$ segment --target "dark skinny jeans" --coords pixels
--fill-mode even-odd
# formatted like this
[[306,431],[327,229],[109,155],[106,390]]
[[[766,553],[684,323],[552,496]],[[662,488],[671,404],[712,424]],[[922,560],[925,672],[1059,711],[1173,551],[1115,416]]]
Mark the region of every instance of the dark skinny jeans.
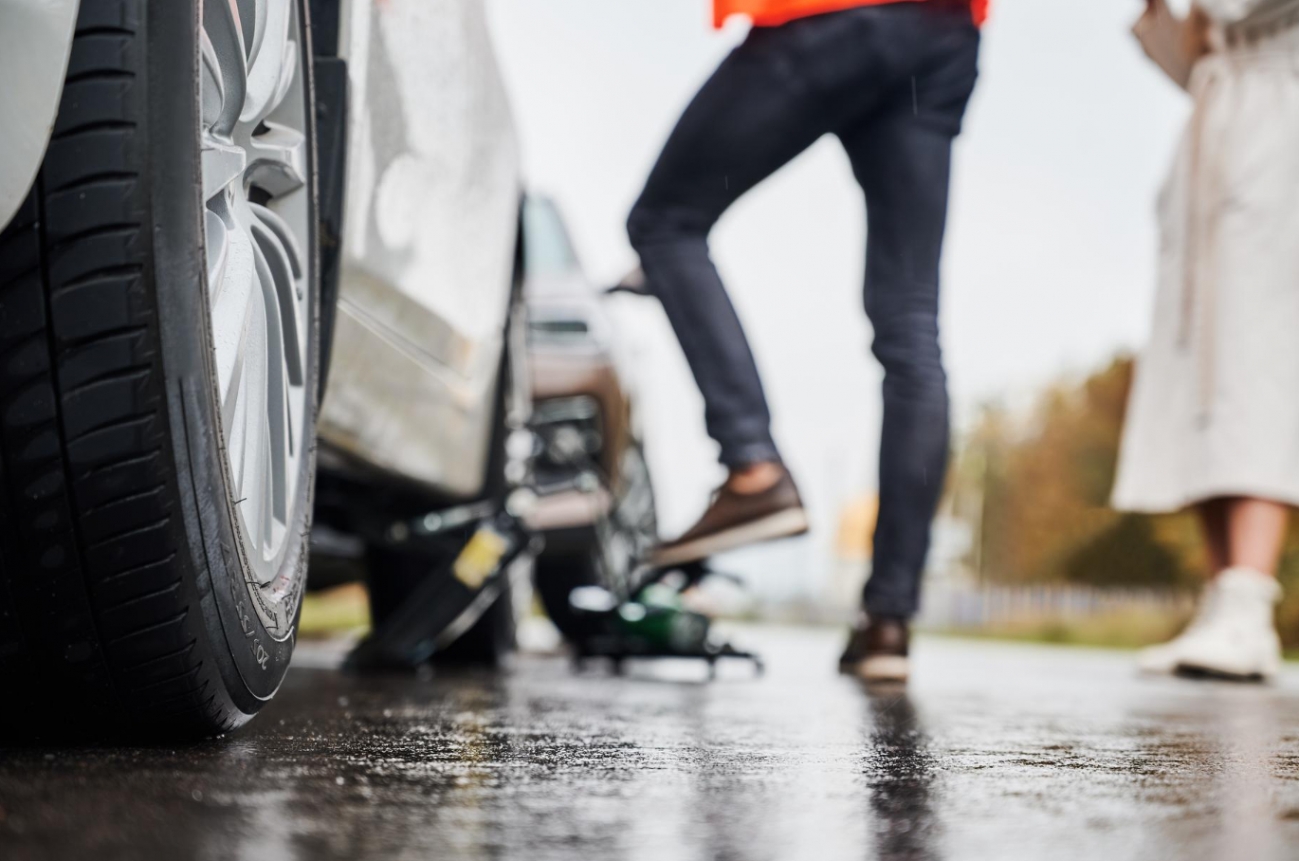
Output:
[[867,6],[798,20],[779,27],[757,28],[727,58],[691,102],[672,133],[629,219],[628,230],[652,291],[661,301],[704,397],[708,432],[721,446],[721,462],[731,467],[780,458],[770,432],[770,412],[746,336],[709,254],[708,236],[715,222],[734,201],[829,132],[840,138],[865,197],[868,227],[864,303],[874,330],[873,352],[884,368],[883,417],[879,472],[880,502],[872,573],[864,593],[865,608],[874,615],[909,618],[918,610],[920,577],[928,550],[930,526],[944,483],[949,443],[948,396],[938,337],[939,267],[947,209],[951,148],[976,80],[979,33],[963,3],[945,0]]

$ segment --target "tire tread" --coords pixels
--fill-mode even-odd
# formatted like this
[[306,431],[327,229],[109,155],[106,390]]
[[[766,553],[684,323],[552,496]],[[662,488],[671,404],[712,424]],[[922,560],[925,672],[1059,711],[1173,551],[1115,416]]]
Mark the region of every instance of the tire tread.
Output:
[[212,733],[239,723],[213,689],[213,669],[203,661],[197,619],[184,586],[188,560],[179,510],[180,491],[173,476],[158,314],[152,293],[147,166],[140,133],[147,112],[143,28],[147,0],[96,0],[81,4],[62,99],[42,172],[18,214],[0,234],[0,680],[9,692],[42,704],[43,715],[76,732],[165,727],[167,731]]

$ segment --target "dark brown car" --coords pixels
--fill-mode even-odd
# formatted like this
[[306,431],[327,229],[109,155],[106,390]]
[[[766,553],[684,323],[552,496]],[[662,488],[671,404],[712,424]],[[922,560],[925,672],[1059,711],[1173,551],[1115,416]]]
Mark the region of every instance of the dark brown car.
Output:
[[547,198],[533,197],[525,204],[525,290],[529,319],[529,346],[534,404],[533,425],[540,446],[534,469],[540,501],[528,524],[546,538],[545,549],[537,561],[536,586],[549,615],[565,636],[574,637],[580,624],[569,602],[573,589],[597,585],[624,599],[632,570],[657,540],[654,498],[647,466],[634,423],[634,397],[614,362],[617,334],[604,304],[610,299],[585,276],[556,206]]

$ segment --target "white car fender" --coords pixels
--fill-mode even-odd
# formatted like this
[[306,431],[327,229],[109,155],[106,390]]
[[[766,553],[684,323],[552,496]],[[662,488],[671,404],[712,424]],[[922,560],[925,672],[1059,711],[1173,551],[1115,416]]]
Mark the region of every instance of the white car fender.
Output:
[[6,225],[24,200],[41,164],[53,127],[63,87],[80,0],[0,0],[0,82],[0,161],[0,227]]

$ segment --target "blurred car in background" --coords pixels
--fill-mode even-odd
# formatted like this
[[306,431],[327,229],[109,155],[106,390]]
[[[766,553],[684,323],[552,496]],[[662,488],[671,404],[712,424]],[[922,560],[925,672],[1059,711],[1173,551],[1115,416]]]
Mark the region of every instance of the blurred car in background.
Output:
[[537,438],[538,453],[533,464],[539,501],[527,524],[545,537],[544,550],[536,561],[535,582],[538,593],[552,621],[569,640],[582,635],[582,617],[569,602],[574,588],[597,585],[624,599],[632,570],[658,539],[654,493],[636,422],[634,392],[617,364],[618,333],[606,306],[607,292],[595,288],[584,273],[557,206],[545,197],[529,196],[524,206],[525,254],[525,289],[533,403],[532,428]]
[[[312,509],[347,542],[402,569],[400,548],[388,547],[382,524],[409,511],[502,497],[509,485],[508,439],[528,413],[520,293],[520,180],[511,118],[478,0],[48,0],[0,3],[0,443],[0,682],[12,707],[0,719],[51,730],[203,735],[229,730],[249,720],[278,689],[292,653],[306,575]],[[482,649],[504,648],[509,619],[497,616]],[[332,351],[332,381],[320,403]],[[317,415],[321,474],[316,480]]]

